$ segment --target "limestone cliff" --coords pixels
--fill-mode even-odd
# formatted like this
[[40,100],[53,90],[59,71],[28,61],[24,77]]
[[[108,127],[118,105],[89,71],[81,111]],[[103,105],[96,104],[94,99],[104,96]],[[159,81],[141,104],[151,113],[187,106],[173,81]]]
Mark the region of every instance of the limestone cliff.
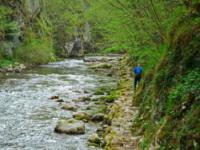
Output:
[[3,29],[1,29],[2,36],[0,39],[1,44],[1,48],[5,55],[11,56],[13,55],[13,51],[18,47],[23,40],[24,38],[24,31],[28,28],[34,28],[34,25],[42,10],[42,0],[17,0],[19,1],[13,0],[8,0],[10,1],[4,0],[0,0],[0,6],[2,10],[2,11],[6,12],[8,11],[9,13],[2,14],[3,18],[6,18],[2,21],[6,22],[3,24],[5,24]]

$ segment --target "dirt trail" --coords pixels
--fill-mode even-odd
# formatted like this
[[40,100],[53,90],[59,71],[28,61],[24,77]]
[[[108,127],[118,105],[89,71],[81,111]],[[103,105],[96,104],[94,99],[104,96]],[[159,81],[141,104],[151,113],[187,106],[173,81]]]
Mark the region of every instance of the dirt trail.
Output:
[[132,84],[132,77],[130,76],[130,72],[131,68],[129,67],[123,67],[126,66],[126,63],[122,61],[120,67],[120,95],[119,97],[114,103],[110,109],[110,113],[109,115],[113,116],[112,120],[112,124],[109,130],[109,134],[105,137],[107,144],[106,149],[110,150],[133,150],[138,149],[137,147],[140,137],[134,137],[131,132],[131,128],[133,121],[137,115],[138,111],[137,107],[132,106],[133,97]]

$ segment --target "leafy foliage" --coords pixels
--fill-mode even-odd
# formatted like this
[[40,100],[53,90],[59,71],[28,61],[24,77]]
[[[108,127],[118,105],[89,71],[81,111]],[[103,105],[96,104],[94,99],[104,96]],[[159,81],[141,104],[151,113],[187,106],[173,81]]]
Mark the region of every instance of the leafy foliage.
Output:
[[54,61],[55,60],[54,53],[53,45],[52,44],[51,39],[46,38],[42,39],[37,37],[36,36],[33,32],[29,31],[28,30],[28,35],[26,35],[26,39],[27,38],[22,45],[18,48],[17,49],[15,53],[15,58],[20,61],[23,61],[24,63],[33,64],[42,64],[46,63],[50,61]]
[[[187,76],[183,78],[183,81],[179,83],[170,95],[169,95],[167,107],[167,113],[172,113],[177,115],[177,110],[178,111],[180,111],[180,109],[184,109],[186,107],[185,105],[189,102],[186,100],[190,100],[189,101],[194,97],[196,97],[196,100],[200,101],[200,90],[199,92],[200,86],[200,72],[195,70],[192,70]],[[177,106],[176,107],[176,108],[173,107]],[[176,112],[174,112],[175,110]]]

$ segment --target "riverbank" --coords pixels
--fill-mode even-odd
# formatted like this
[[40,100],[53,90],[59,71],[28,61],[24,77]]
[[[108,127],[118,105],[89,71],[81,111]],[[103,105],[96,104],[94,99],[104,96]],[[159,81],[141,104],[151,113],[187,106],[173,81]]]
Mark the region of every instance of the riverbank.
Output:
[[90,144],[98,146],[103,146],[107,150],[131,150],[137,146],[141,137],[134,137],[131,132],[132,123],[138,113],[138,108],[132,106],[133,99],[132,82],[131,70],[131,66],[126,56],[122,56],[118,61],[117,64],[111,64],[105,61],[98,61],[98,65],[94,65],[91,67],[97,71],[102,71],[103,66],[105,70],[114,70],[112,73],[116,75],[118,80],[117,82],[118,84],[115,89],[111,89],[107,91],[104,89],[97,91],[100,93],[104,91],[107,95],[98,99],[98,102],[104,101],[106,102],[102,104],[106,107],[104,114],[104,120],[101,124],[101,127],[97,131],[97,132],[93,134],[89,140]]
[[0,73],[20,73],[21,71],[26,69],[27,67],[23,64],[18,64],[14,66],[12,65],[11,65],[4,67],[0,68]]
[[133,121],[138,113],[138,108],[133,106],[132,103],[133,99],[132,82],[131,70],[132,66],[127,65],[129,64],[127,57],[124,57],[119,63],[118,68],[119,66],[119,81],[118,86],[116,92],[118,93],[118,97],[117,98],[111,106],[109,110],[108,116],[111,120],[111,125],[106,128],[105,131],[104,135],[104,139],[106,143],[105,149],[108,150],[132,150],[136,148],[139,141],[140,137],[134,137],[131,132],[131,129]]

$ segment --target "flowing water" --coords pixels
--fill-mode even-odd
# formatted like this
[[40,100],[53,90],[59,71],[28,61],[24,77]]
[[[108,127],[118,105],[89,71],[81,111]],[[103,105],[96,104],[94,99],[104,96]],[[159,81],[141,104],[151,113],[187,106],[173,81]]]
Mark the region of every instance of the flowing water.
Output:
[[[94,150],[97,148],[89,148],[87,145],[88,136],[92,134],[97,129],[98,125],[90,123],[86,124],[86,134],[74,136],[54,133],[54,129],[59,118],[64,117],[72,117],[72,112],[61,110],[61,104],[50,99],[51,96],[57,95],[65,101],[69,102],[80,97],[89,95],[102,84],[114,84],[114,79],[97,74],[88,68],[88,66],[81,60],[64,60],[66,61],[57,62],[24,71],[23,73],[17,74],[7,74],[0,78],[0,149],[3,150],[72,150]],[[84,108],[86,104],[81,104],[82,103],[76,105],[80,107],[80,110]]]

